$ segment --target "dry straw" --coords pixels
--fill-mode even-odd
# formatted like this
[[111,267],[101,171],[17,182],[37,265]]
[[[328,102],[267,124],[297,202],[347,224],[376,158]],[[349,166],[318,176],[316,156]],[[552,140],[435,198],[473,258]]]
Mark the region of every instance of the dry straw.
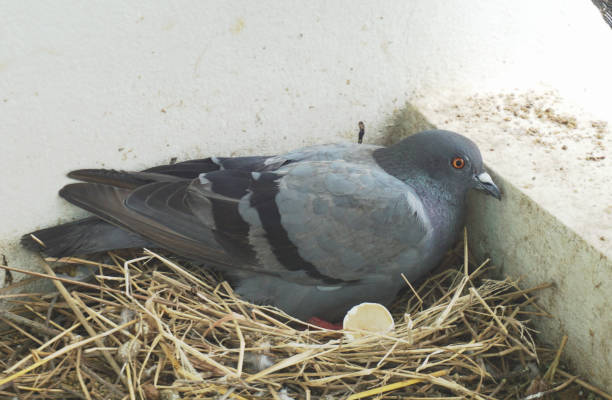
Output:
[[534,382],[533,369],[541,360],[527,323],[533,314],[542,314],[535,305],[533,293],[546,285],[522,291],[515,281],[486,279],[487,262],[468,272],[467,252],[464,248],[465,259],[455,256],[450,260],[465,264],[460,268],[448,269],[432,277],[417,287],[410,286],[392,308],[397,327],[390,334],[366,336],[350,342],[338,331],[320,329],[293,319],[274,308],[250,304],[235,296],[230,286],[216,275],[200,268],[185,266],[148,250],[134,259],[110,253],[111,262],[102,263],[77,259],[48,260],[54,265],[92,265],[96,267],[95,283],[86,285],[57,277],[50,267],[40,275],[52,280],[60,293],[54,295],[0,294],[2,298],[14,305],[13,310],[0,312],[0,319],[7,327],[0,336],[0,398],[17,396],[21,399],[59,398],[100,399],[258,399],[465,398],[483,399],[515,398],[553,391],[564,385],[575,384],[575,377],[567,375],[555,382],[555,369],[546,376],[547,384],[537,393],[527,387]]

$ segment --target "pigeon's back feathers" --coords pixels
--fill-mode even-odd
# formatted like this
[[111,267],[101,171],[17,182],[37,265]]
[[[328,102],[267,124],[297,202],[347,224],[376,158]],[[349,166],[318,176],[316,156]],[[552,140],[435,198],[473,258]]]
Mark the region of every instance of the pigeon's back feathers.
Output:
[[[472,186],[500,195],[493,183],[476,182],[476,174],[484,178],[480,154],[475,145],[460,135],[442,130],[416,135],[388,148],[351,144],[311,146],[277,156],[222,158],[213,157],[154,167],[141,172],[105,170],[77,170],[68,176],[87,182],[67,185],[60,192],[62,198],[98,216],[33,233],[47,245],[42,251],[50,255],[67,255],[146,245],[165,248],[177,254],[219,269],[232,280],[238,293],[253,301],[272,303],[301,318],[315,316],[337,319],[351,306],[363,301],[389,302],[401,286],[401,273],[411,280],[417,279],[436,265],[457,235],[462,225],[465,193]],[[450,171],[448,158],[456,155],[467,159],[470,171]],[[32,242],[26,234],[22,241],[27,244]]]
[[220,170],[231,170],[254,171],[262,170],[266,168],[266,160],[270,159],[270,156],[249,156],[245,157],[212,157],[201,159],[191,160],[172,164],[162,165],[150,168],[143,172],[156,173],[178,177],[186,179],[193,179],[204,173]]

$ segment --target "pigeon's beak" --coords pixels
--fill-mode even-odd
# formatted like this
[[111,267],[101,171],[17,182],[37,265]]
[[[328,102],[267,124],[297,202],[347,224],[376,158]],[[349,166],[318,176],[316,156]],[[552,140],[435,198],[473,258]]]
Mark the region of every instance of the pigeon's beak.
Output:
[[483,172],[473,177],[476,182],[476,189],[481,190],[485,192],[499,200],[501,200],[501,193],[498,187],[496,186],[491,177],[487,172]]

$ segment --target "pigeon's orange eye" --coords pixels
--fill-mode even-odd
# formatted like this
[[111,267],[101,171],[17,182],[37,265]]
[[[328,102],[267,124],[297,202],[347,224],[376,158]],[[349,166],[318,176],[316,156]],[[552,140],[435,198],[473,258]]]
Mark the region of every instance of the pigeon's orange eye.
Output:
[[462,169],[465,165],[465,161],[463,158],[459,157],[455,157],[452,161],[451,164],[454,168],[458,169]]

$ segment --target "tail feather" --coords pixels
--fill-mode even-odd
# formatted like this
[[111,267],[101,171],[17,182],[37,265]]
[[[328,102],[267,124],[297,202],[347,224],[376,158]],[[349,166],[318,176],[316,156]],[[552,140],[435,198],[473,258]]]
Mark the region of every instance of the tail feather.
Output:
[[175,176],[152,172],[135,172],[100,169],[82,169],[69,172],[67,177],[87,182],[104,184],[120,188],[131,189],[154,182],[167,181],[176,181],[182,179]]
[[[126,201],[133,192],[128,189],[114,187],[107,185],[88,183],[75,183],[64,186],[60,191],[59,195],[71,203],[96,215],[114,226],[118,226],[122,230],[139,233],[138,238],[146,238],[152,243],[188,258],[205,261],[217,266],[232,265],[231,260],[223,248],[217,243],[211,230],[202,229],[196,217],[179,220],[178,224],[164,223],[148,216],[146,212],[146,204],[142,204],[143,208],[139,211],[133,208],[126,207]],[[172,215],[173,209],[167,208],[165,217],[169,219]],[[180,212],[176,212],[176,218],[184,218]]]
[[212,158],[205,158],[203,159],[197,159],[171,164],[157,166],[144,170],[145,173],[154,173],[186,179],[196,179],[200,174],[218,170],[220,169],[220,165],[214,162]]
[[144,247],[156,247],[153,243],[141,236],[110,224],[96,217],[92,217],[36,231],[22,236],[21,245],[30,250],[42,252],[45,256],[54,257],[60,257],[87,254],[123,248]]

